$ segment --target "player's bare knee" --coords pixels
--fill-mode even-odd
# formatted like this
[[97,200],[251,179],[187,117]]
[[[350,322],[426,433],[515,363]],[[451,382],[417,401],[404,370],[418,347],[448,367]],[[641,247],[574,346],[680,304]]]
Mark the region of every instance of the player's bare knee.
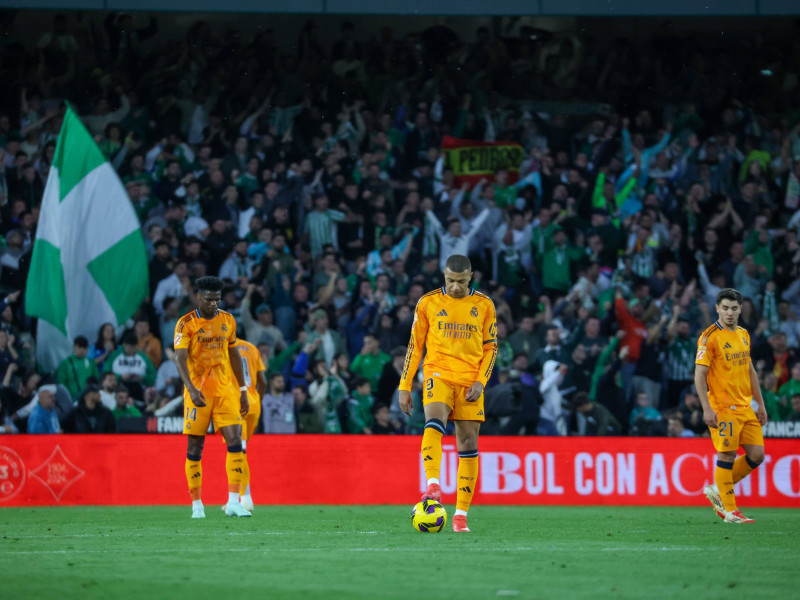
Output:
[[197,456],[201,456],[203,451],[205,436],[200,436],[188,435],[187,438],[187,453]]
[[765,457],[764,448],[761,446],[754,446],[746,449],[746,459],[751,468],[755,469],[763,462]]
[[732,452],[718,452],[718,461],[727,462],[731,462],[735,461],[736,457],[736,451]]

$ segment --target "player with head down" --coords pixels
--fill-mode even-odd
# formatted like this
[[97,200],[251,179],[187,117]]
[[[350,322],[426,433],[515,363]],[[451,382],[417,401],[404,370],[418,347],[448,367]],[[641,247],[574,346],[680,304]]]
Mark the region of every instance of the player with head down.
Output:
[[485,421],[483,392],[492,370],[497,353],[496,312],[491,298],[470,288],[472,273],[470,260],[464,255],[451,255],[446,261],[443,286],[422,296],[416,306],[410,339],[399,386],[399,403],[402,410],[410,416],[412,408],[411,388],[424,348],[426,353],[423,369],[423,404],[426,421],[422,441],[422,456],[427,479],[427,489],[422,499],[442,500],[439,477],[442,454],[442,438],[448,418],[454,421],[459,459],[456,511],[452,521],[454,532],[468,532],[467,513],[476,487],[478,472],[478,436],[481,423]]
[[188,445],[185,469],[192,503],[192,518],[205,518],[201,496],[202,472],[201,459],[206,433],[211,422],[223,434],[227,447],[226,467],[229,487],[229,499],[224,511],[228,516],[247,517],[252,515],[238,502],[243,470],[242,426],[243,417],[247,415],[249,406],[242,359],[237,346],[236,323],[233,315],[218,308],[223,286],[223,281],[215,277],[201,277],[194,282],[198,308],[180,318],[176,326],[174,340],[177,368],[184,385],[184,426],[183,433],[187,435]]

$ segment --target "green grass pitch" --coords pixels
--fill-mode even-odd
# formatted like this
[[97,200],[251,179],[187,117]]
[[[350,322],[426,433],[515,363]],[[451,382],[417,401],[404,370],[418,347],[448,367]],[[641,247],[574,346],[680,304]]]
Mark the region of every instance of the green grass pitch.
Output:
[[190,520],[190,507],[107,507],[7,508],[0,510],[0,595],[4,598],[70,599],[247,598],[462,600],[506,597],[529,598],[671,598],[800,598],[797,569],[800,559],[800,510],[760,509],[746,511],[758,521],[755,525],[724,525],[709,508],[559,507],[474,507],[470,515],[471,534],[453,534],[449,527],[439,534],[421,534],[411,530],[409,506],[358,507],[348,506],[257,507],[252,519],[225,518],[218,506],[206,506],[206,520]]

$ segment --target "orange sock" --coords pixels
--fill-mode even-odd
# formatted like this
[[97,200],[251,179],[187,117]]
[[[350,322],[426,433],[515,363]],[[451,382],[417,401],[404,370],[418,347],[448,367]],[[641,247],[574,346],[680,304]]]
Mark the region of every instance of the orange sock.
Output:
[[733,462],[732,476],[733,484],[737,483],[749,475],[758,465],[758,463],[754,463],[748,459],[747,455],[741,455]]
[[242,456],[243,458],[243,465],[241,482],[240,487],[240,495],[245,495],[250,482],[250,474],[249,463],[247,457],[246,450],[243,450]]
[[190,496],[193,501],[201,499],[202,472],[201,457],[199,456],[187,454],[187,458],[185,464],[185,469],[189,490]]
[[229,492],[239,494],[244,467],[244,455],[240,444],[235,446],[228,446],[228,452],[226,458],[226,467],[228,478]]
[[734,493],[733,470],[734,462],[718,461],[715,470],[715,482],[718,488],[723,506],[728,512],[737,510]]
[[422,441],[421,450],[427,480],[433,478],[439,479],[442,456],[442,445],[441,441],[445,430],[444,424],[439,419],[428,419],[425,424]]
[[459,451],[457,495],[456,509],[466,512],[468,511],[476,488],[479,466],[478,449],[470,451]]

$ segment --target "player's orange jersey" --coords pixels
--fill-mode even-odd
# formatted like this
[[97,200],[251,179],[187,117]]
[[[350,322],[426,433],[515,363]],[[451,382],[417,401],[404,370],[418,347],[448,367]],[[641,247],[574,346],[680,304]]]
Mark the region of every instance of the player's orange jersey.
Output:
[[235,318],[231,314],[222,310],[218,310],[216,316],[208,320],[201,317],[198,310],[196,310],[183,316],[176,325],[174,343],[174,349],[184,348],[188,349],[188,370],[192,382],[207,398],[232,396],[235,400],[239,398],[238,384],[230,364],[228,348],[237,345]]
[[472,290],[463,298],[452,298],[443,287],[422,296],[416,306],[410,339],[399,386],[400,390],[410,391],[424,348],[426,352],[424,367],[426,376],[433,376],[458,385],[469,386],[478,381],[485,385],[491,374],[497,351],[495,306],[488,296]]
[[750,379],[750,337],[746,329],[740,327],[734,332],[724,328],[716,322],[702,333],[698,341],[698,350],[695,364],[709,366],[707,377],[709,403],[716,412],[731,406],[749,406],[753,397]]
[[257,390],[258,377],[258,372],[266,370],[259,351],[257,347],[249,342],[241,339],[238,342],[239,352],[241,356],[243,364],[243,370],[249,403],[252,410],[260,410],[261,398]]

